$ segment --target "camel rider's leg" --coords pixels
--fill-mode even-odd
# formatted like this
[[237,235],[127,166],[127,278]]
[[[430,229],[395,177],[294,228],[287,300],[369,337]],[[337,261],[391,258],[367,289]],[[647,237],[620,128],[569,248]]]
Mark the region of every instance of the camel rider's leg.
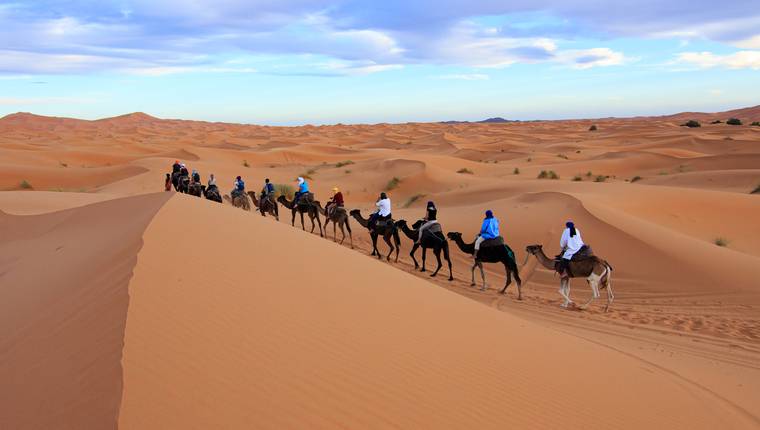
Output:
[[380,215],[376,212],[372,214],[371,214],[368,222],[368,226],[370,230],[374,230],[376,223],[377,219],[379,216]]
[[484,239],[482,236],[478,235],[475,241],[474,245],[474,249],[473,258],[476,259],[477,259],[477,255],[479,251],[481,243],[485,240]]

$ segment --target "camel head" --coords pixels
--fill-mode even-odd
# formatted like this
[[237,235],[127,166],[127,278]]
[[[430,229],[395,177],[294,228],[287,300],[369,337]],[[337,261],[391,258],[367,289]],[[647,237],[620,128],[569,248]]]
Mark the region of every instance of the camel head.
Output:
[[405,227],[407,224],[408,223],[404,220],[403,219],[396,221],[395,224],[398,227]]
[[418,220],[412,225],[412,229],[416,230],[420,228],[424,223],[426,221],[422,220]]
[[288,202],[285,196],[283,195],[279,195],[281,196],[277,197],[277,201],[283,204],[286,204]]
[[534,244],[536,245],[529,245],[526,247],[526,251],[530,254],[535,255],[540,252],[542,251],[542,245],[538,244]]
[[452,232],[454,231],[447,233],[447,237],[451,240],[457,240],[457,239],[461,240],[462,234],[459,232]]
[[358,209],[354,209],[350,211],[349,214],[353,216],[361,216],[361,211]]

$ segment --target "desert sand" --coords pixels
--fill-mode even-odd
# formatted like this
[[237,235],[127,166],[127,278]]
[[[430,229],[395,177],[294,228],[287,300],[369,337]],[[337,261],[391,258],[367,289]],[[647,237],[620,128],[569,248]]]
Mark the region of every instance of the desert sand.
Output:
[[[666,117],[497,123],[428,123],[276,127],[159,119],[139,113],[95,121],[13,114],[0,120],[0,306],[0,428],[625,428],[758,428],[760,416],[760,195],[751,193],[760,185],[760,127],[708,123],[714,119],[741,118],[745,124],[760,120],[760,107],[715,114],[685,113]],[[341,187],[349,207],[369,213],[379,192],[387,189],[394,204],[394,218],[413,221],[423,216],[425,201],[435,200],[443,228],[473,239],[487,208],[500,217],[504,238],[515,252],[523,283],[523,300],[518,302],[514,283],[500,296],[505,277],[502,265],[485,265],[489,289],[470,286],[470,258],[450,243],[455,281],[448,281],[445,267],[435,279],[413,269],[410,241],[402,235],[401,261],[393,264],[370,256],[369,234],[351,218],[355,249],[334,242],[332,226],[325,237],[291,226],[290,212],[280,208],[281,220],[163,189],[164,176],[177,158],[206,178],[212,172],[227,194],[237,174],[257,193],[265,177],[293,187],[296,175],[307,175],[318,200],[326,201],[333,186]],[[612,263],[615,303],[604,313],[605,293],[586,310],[561,310],[557,277],[524,252],[527,245],[540,244],[553,256],[567,219],[572,218],[596,253]],[[581,278],[571,282],[571,295],[580,303],[590,298],[590,289]],[[703,122],[700,128],[679,127],[688,118]],[[540,171],[555,172],[559,179],[538,179]],[[436,266],[429,251],[428,270]]]

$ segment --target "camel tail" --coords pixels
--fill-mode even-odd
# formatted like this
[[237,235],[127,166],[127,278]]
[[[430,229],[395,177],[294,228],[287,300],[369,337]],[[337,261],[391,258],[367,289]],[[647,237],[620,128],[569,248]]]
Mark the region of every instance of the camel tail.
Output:
[[603,261],[604,267],[605,265],[605,270],[601,278],[600,279],[600,290],[602,290],[608,287],[611,276],[611,273],[613,269],[611,265],[605,261]]

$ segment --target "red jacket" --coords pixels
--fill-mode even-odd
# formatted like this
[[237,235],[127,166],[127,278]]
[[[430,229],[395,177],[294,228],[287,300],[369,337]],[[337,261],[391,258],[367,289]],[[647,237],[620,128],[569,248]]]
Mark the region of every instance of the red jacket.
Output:
[[343,206],[344,204],[344,200],[343,196],[341,192],[337,192],[333,197],[332,199],[333,203],[339,206]]

